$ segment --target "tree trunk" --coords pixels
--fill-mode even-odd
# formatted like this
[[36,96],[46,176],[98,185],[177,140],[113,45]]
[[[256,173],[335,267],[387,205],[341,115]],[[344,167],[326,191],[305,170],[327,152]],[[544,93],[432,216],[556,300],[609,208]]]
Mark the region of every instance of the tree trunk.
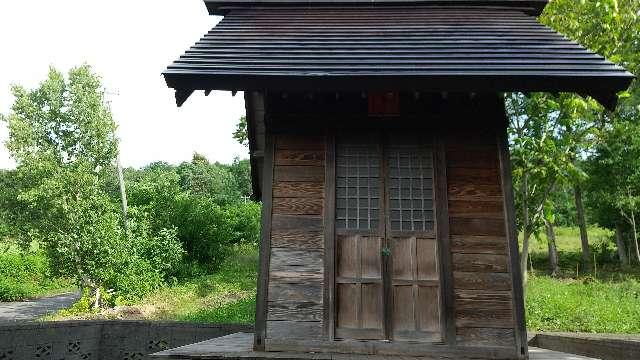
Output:
[[95,297],[93,307],[94,309],[98,309],[100,308],[101,298],[100,287],[96,287],[95,290]]
[[615,227],[615,236],[618,254],[621,265],[624,266],[629,265],[629,260],[627,256],[627,252],[625,243],[623,237],[623,233],[622,224],[616,222]]
[[590,271],[591,267],[591,256],[589,247],[587,230],[585,218],[584,213],[584,209],[582,201],[582,195],[580,186],[576,185],[574,188],[575,204],[576,205],[577,221],[579,227],[580,233],[582,252],[583,263],[583,267],[584,271]]
[[549,262],[549,268],[551,276],[556,276],[559,270],[558,261],[558,253],[556,244],[556,240],[554,228],[552,223],[545,219],[544,221],[545,223],[548,244]]
[[527,198],[528,184],[527,174],[523,174],[523,177],[521,187],[522,202],[523,240],[523,244],[520,262],[522,278],[523,287],[526,292],[527,274],[527,266],[530,235],[529,222],[529,215]]
[[636,255],[636,259],[640,265],[640,249],[638,245],[638,239],[636,225],[635,216],[635,212],[631,210],[631,221],[633,238],[635,247]]

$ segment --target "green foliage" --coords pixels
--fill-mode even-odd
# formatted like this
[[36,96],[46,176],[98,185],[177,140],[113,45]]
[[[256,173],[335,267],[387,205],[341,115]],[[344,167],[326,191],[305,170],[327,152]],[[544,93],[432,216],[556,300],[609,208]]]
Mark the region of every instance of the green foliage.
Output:
[[140,213],[134,208],[129,211],[129,239],[132,244],[132,248],[137,256],[149,263],[154,272],[156,272],[163,278],[173,275],[181,265],[184,254],[184,250],[180,241],[177,235],[177,229],[174,227],[160,229],[157,233],[152,233],[149,222],[144,213]]
[[73,291],[73,284],[68,280],[53,276],[49,262],[45,254],[41,251],[36,251],[23,253],[19,251],[7,251],[5,252],[0,252],[0,301],[17,301],[62,292]]
[[189,257],[201,264],[213,269],[220,265],[229,253],[232,245],[247,242],[257,243],[259,232],[259,220],[260,206],[252,202],[244,203],[238,203],[224,207],[219,206],[213,199],[185,194],[178,197],[175,210],[180,216],[174,219],[174,224],[178,230],[178,235],[183,243]]
[[228,169],[232,174],[234,178],[235,187],[236,187],[241,197],[246,198],[252,197],[251,167],[250,162],[248,159],[242,160],[235,158],[233,162]]
[[[140,170],[127,169],[125,173],[129,197],[128,201],[133,213],[145,214],[151,225],[149,232],[157,233],[165,229],[175,229],[177,237],[186,253],[185,258],[189,263],[195,261],[200,269],[213,269],[220,265],[228,254],[232,245],[244,242],[257,242],[260,226],[260,207],[257,203],[245,200],[250,192],[250,168],[247,160],[237,160],[231,165],[212,164],[201,155],[195,154],[192,161],[183,163],[176,167],[165,163],[154,163]],[[193,264],[180,265],[180,274],[200,272]]]
[[601,207],[612,213],[605,214],[595,211],[599,222],[607,226],[612,226],[611,214],[628,213],[637,209],[640,204],[640,125],[637,120],[633,122],[619,121],[611,125],[611,129],[604,134],[601,142],[595,150],[595,154],[586,165],[591,176],[588,185],[591,200],[590,205],[597,208]]
[[527,328],[534,331],[602,332],[607,333],[640,333],[640,284],[632,278],[617,282],[588,279],[578,280],[561,280],[543,276],[532,276],[528,283],[526,306]]
[[233,134],[233,138],[239,143],[244,146],[248,146],[249,145],[248,134],[247,121],[246,116],[242,116],[239,120],[238,124],[236,125],[236,129]]

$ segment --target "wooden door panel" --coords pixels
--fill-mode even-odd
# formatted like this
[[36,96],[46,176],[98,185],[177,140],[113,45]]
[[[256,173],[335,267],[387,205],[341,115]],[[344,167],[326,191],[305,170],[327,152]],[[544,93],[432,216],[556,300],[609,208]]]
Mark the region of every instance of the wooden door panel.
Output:
[[420,280],[439,280],[438,264],[437,259],[437,247],[435,239],[418,239],[416,244],[417,270],[417,278]]
[[357,316],[358,312],[357,307],[357,300],[360,294],[360,284],[348,283],[343,284],[337,284],[337,303],[338,307],[337,328],[351,328],[353,329],[358,328],[358,320]]
[[381,283],[369,283],[361,285],[362,299],[362,329],[379,329],[382,334],[383,326],[383,316],[384,312],[383,305],[383,287]]
[[379,236],[374,238],[368,238],[368,241],[361,241],[360,257],[362,270],[361,273],[362,278],[373,279],[382,279],[382,267],[381,258],[382,240]]
[[437,333],[440,331],[440,301],[439,297],[440,291],[438,286],[418,286],[418,292],[417,307],[419,310],[417,314],[418,324],[419,330]]
[[382,239],[378,236],[363,236],[355,233],[354,235],[338,235],[337,272],[336,276],[337,290],[337,304],[336,337],[351,339],[384,339],[384,290],[383,286],[381,252]]
[[437,262],[437,248],[435,239],[412,237],[392,238],[392,262],[391,281],[393,305],[392,310],[392,334],[393,340],[400,340],[434,342],[441,341],[440,326],[440,300],[439,277]]

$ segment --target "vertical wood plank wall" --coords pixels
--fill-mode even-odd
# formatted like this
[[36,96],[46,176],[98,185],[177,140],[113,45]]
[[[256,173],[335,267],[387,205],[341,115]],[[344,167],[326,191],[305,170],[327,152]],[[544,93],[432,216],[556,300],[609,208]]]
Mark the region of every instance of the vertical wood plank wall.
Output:
[[323,225],[325,140],[325,136],[285,135],[274,135],[275,139],[273,190],[272,199],[272,219],[266,333],[267,340],[320,340],[323,335],[323,326],[324,238]]
[[450,133],[446,141],[446,154],[450,235],[453,277],[456,341],[459,346],[515,346],[515,326],[512,297],[512,284],[509,265],[508,241],[506,232],[498,146],[496,134],[491,131],[485,134],[471,133]]

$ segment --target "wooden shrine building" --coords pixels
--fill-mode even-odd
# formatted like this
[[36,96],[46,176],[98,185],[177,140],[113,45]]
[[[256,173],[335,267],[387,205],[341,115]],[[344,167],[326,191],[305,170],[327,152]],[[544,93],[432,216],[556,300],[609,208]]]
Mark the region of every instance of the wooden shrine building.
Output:
[[514,91],[574,92],[597,99],[608,108],[616,107],[617,92],[626,89],[632,80],[630,73],[537,22],[547,0],[204,0],[210,14],[225,17],[163,73],[169,87],[174,88],[179,107],[195,90],[243,91],[246,104],[254,193],[263,203],[259,277],[254,342],[255,351],[373,354],[498,359],[523,359],[528,356],[525,323],[503,93]]

